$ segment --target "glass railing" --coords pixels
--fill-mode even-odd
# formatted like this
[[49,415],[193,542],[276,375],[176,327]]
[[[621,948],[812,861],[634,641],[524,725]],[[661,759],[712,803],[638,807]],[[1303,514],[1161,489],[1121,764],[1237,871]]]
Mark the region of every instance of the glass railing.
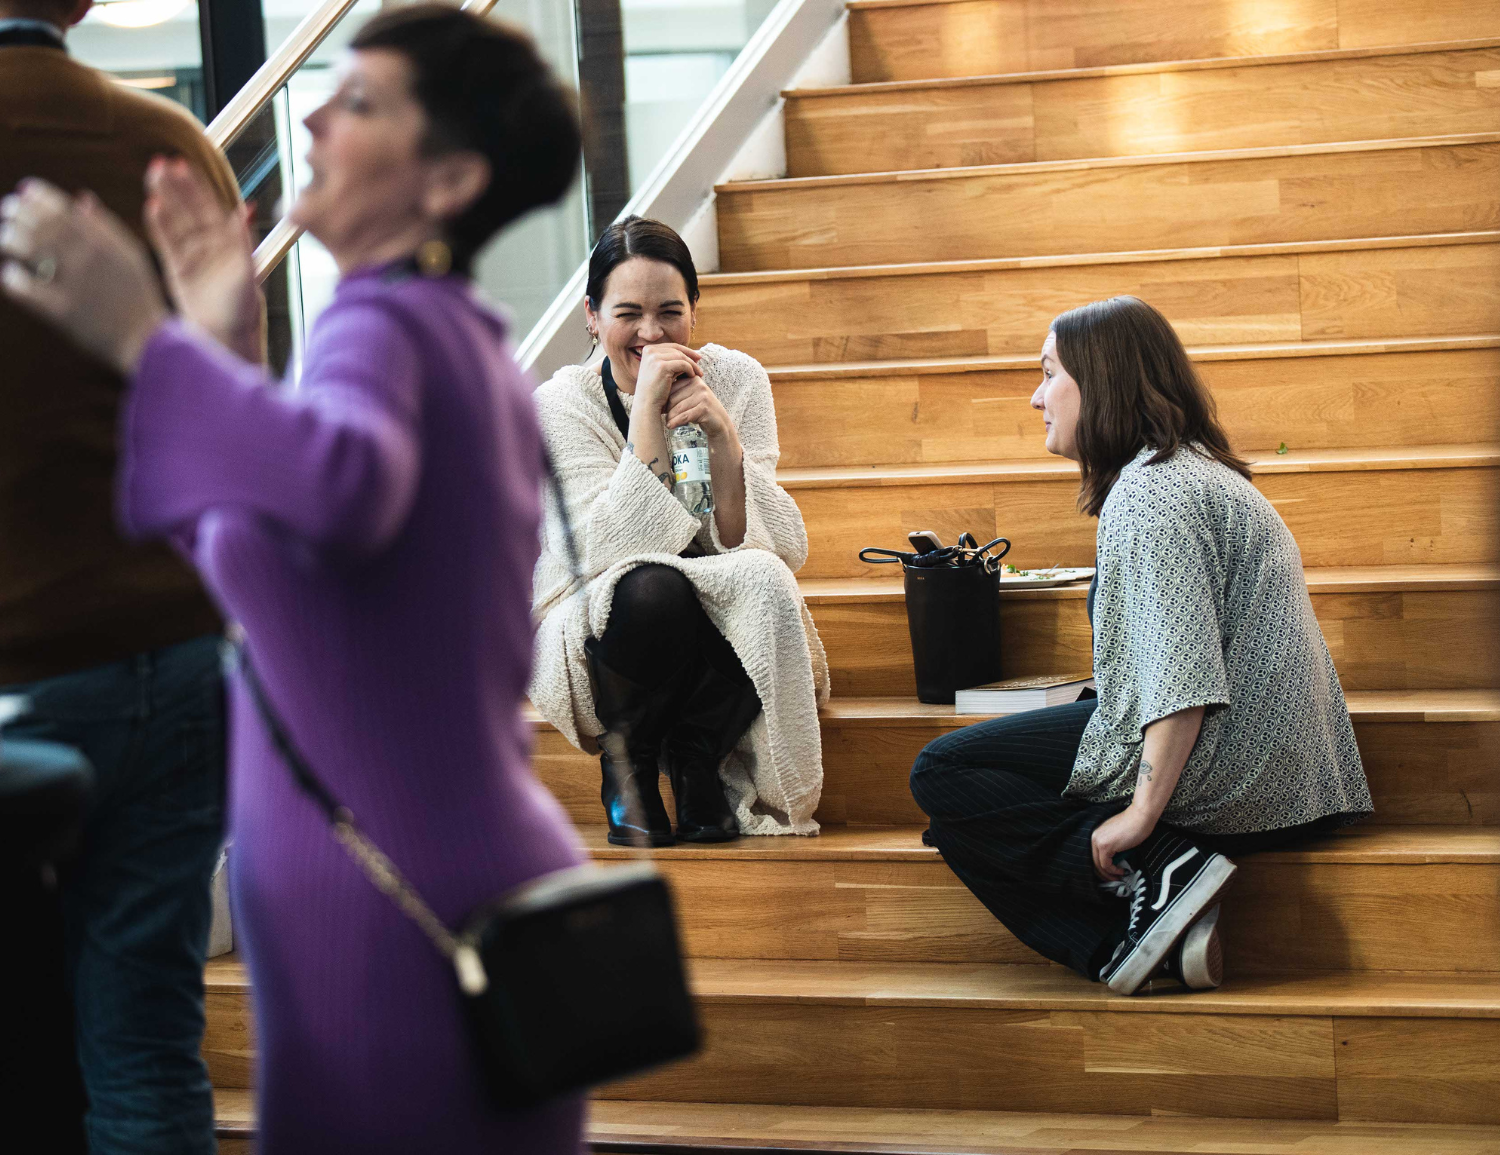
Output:
[[[527,29],[558,74],[579,89],[587,132],[583,178],[560,204],[532,214],[511,228],[481,258],[475,276],[486,295],[510,308],[518,343],[545,311],[588,253],[591,240],[641,187],[772,8],[776,0],[471,0],[465,6]],[[383,6],[381,0],[260,0],[270,58],[210,122],[209,134],[228,156],[246,200],[253,203],[258,265],[269,301],[272,361],[278,370],[296,369],[309,326],[330,299],[339,274],[327,250],[284,220],[285,208],[309,178],[304,160],[309,142],[302,120],[333,91],[336,60],[360,24]],[[199,4],[183,0],[116,0],[95,10],[71,35],[71,50],[86,63],[112,71],[121,81],[176,99],[202,117],[214,102],[206,95]],[[104,20],[144,4],[157,6],[147,27],[121,27]],[[246,0],[198,0],[211,20],[217,6]]]

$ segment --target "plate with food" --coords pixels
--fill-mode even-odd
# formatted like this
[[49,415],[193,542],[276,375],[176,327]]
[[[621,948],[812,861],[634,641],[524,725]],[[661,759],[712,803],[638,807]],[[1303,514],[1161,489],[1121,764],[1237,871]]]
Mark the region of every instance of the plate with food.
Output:
[[1090,580],[1096,572],[1094,567],[1061,567],[1055,566],[1043,569],[1023,569],[1005,563],[1001,568],[1000,580],[1002,588],[1048,588]]

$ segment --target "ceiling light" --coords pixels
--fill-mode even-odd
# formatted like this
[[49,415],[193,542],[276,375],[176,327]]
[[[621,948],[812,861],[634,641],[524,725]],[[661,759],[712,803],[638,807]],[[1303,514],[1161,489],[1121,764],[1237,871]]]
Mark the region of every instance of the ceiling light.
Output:
[[92,12],[102,21],[113,26],[123,28],[142,28],[162,23],[179,14],[188,4],[190,0],[96,0]]

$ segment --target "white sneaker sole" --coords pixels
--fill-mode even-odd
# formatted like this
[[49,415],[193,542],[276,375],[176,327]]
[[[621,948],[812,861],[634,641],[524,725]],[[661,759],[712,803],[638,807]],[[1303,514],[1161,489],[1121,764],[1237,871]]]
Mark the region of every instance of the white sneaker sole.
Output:
[[1217,929],[1221,908],[1217,903],[1192,925],[1183,937],[1181,948],[1181,971],[1184,985],[1193,990],[1215,989],[1221,985],[1223,977],[1223,956],[1222,943]]
[[1182,890],[1156,921],[1132,953],[1127,956],[1108,980],[1108,987],[1117,994],[1132,995],[1152,975],[1189,928],[1218,898],[1238,868],[1222,855],[1214,853],[1190,884]]

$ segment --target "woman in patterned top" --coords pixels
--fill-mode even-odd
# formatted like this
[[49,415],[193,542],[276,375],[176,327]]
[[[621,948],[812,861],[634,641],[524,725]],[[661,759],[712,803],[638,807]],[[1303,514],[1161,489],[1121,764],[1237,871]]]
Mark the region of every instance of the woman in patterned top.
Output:
[[1250,483],[1248,466],[1232,452],[1209,395],[1172,328],[1159,312],[1134,297],[1116,297],[1058,316],[1041,352],[1043,379],[1030,403],[1045,417],[1047,451],[1078,461],[1082,478],[1079,508],[1097,518],[1097,576],[1089,594],[1098,698],[975,724],[935,740],[919,755],[910,777],[914,797],[931,820],[926,839],[981,901],[1024,943],[1125,995],[1162,973],[1193,989],[1217,987],[1222,975],[1217,900],[1236,869],[1227,856],[1276,847],[1356,821],[1373,808],[1341,687],[1310,603],[1297,544],[1273,507]]

